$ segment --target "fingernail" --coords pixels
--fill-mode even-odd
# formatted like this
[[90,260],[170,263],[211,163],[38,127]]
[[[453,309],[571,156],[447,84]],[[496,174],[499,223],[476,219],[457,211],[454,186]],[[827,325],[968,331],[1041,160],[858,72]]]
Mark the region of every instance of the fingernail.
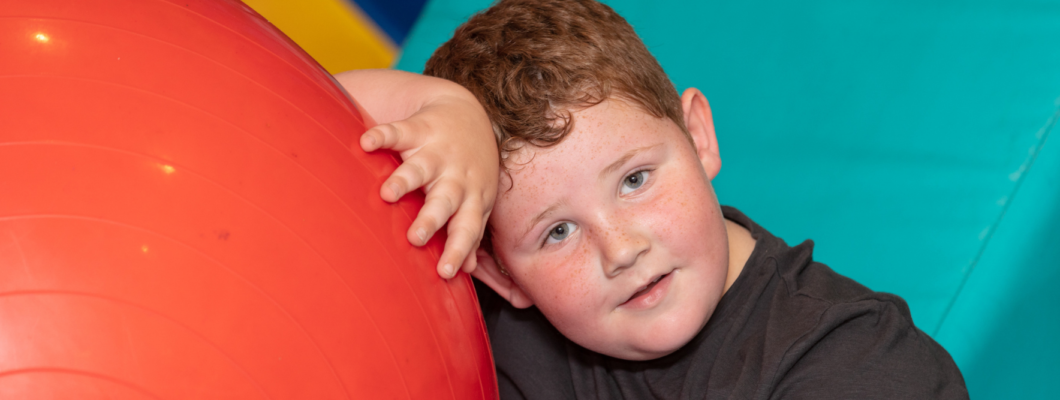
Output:
[[[418,228],[416,232],[417,236],[419,237],[420,241],[421,244],[425,244],[427,240],[425,230],[422,228]],[[448,263],[447,266],[449,266]]]
[[446,278],[447,279],[451,278],[455,276],[455,272],[453,267],[451,264],[447,264],[443,266],[443,273]]
[[367,143],[367,147],[371,147],[369,148],[375,147],[376,143],[376,141],[373,136],[369,135],[368,135],[366,136],[365,136]]
[[391,190],[395,197],[400,197],[399,188],[397,184],[395,183],[390,183],[388,186]]

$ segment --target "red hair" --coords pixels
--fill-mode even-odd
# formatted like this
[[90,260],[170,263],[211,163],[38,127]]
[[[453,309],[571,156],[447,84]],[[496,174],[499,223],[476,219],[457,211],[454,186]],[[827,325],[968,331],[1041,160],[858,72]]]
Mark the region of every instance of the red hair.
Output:
[[612,97],[619,98],[657,117],[671,119],[686,132],[679,95],[661,67],[626,21],[608,6],[591,0],[503,0],[473,17],[457,29],[450,40],[437,49],[426,65],[424,74],[449,79],[469,89],[482,104],[491,120],[502,155],[519,148],[525,143],[545,148],[559,143],[573,128],[572,111],[592,106]]

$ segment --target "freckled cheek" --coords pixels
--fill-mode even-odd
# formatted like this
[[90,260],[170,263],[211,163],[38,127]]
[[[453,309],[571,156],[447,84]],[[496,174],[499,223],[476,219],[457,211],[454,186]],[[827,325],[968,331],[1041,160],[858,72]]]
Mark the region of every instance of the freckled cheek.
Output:
[[670,183],[661,188],[666,195],[660,196],[657,201],[647,207],[647,211],[654,227],[656,235],[664,239],[691,238],[703,236],[703,227],[710,218],[711,208],[713,204],[709,199],[709,193],[698,188],[674,183]]
[[587,246],[581,245],[563,257],[556,257],[539,265],[540,274],[529,278],[536,280],[534,284],[537,289],[537,301],[545,301],[545,298],[557,304],[570,306],[591,304],[594,293],[591,254]]

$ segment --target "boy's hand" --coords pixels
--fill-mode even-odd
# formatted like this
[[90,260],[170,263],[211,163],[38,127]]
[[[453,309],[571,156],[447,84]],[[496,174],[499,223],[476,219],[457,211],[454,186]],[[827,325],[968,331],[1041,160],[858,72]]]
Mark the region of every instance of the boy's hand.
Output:
[[426,193],[426,202],[407,232],[407,238],[413,245],[422,246],[448,221],[448,238],[437,267],[438,275],[447,279],[454,277],[458,268],[470,273],[477,266],[475,252],[478,247],[495,200],[499,173],[499,156],[491,125],[485,112],[471,93],[454,83],[435,78],[395,71],[352,71],[335,76],[338,80],[380,124],[365,132],[360,139],[360,147],[367,152],[385,148],[400,152],[403,162],[383,184],[380,195],[386,202],[395,202],[407,193],[422,187]]
[[477,266],[474,251],[478,247],[496,196],[498,171],[497,151],[490,125],[480,105],[457,98],[438,99],[426,105],[408,119],[379,125],[367,131],[360,139],[361,148],[369,152],[382,148],[394,150],[401,154],[403,163],[383,184],[380,194],[386,202],[395,202],[407,193],[422,187],[426,193],[426,202],[407,233],[408,240],[414,245],[422,246],[449,220],[445,248],[438,265],[438,274],[447,279],[453,277],[458,267],[469,273]]

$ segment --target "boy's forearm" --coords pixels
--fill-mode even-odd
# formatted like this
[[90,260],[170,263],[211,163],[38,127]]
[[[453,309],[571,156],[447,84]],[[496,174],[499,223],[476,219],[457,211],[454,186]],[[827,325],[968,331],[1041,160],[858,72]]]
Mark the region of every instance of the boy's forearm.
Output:
[[476,101],[472,94],[458,84],[439,78],[401,71],[384,69],[346,71],[335,75],[335,78],[343,87],[377,123],[387,123],[406,119],[433,102],[447,98],[456,98],[472,101]]

